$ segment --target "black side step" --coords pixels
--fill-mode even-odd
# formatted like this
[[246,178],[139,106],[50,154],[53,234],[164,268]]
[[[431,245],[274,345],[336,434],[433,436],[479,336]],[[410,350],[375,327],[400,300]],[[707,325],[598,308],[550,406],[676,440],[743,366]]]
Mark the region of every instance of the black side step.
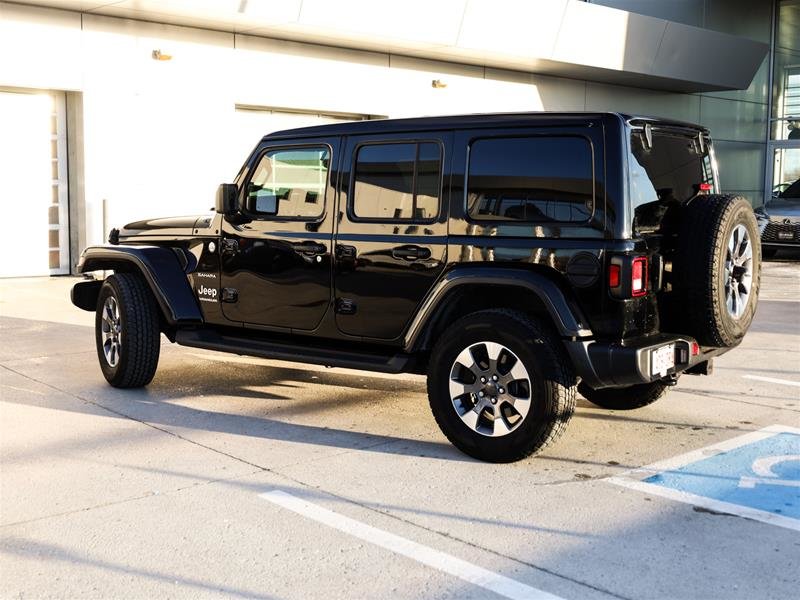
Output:
[[407,354],[387,354],[358,352],[315,346],[303,345],[224,334],[208,329],[189,329],[176,331],[175,341],[181,345],[243,355],[287,361],[357,369],[388,373],[399,373],[409,371],[414,357]]

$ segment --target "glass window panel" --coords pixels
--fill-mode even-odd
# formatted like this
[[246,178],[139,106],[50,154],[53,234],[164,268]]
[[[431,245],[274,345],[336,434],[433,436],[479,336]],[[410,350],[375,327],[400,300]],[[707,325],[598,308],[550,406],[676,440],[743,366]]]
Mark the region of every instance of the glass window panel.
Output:
[[[353,209],[355,217],[388,221],[401,220],[427,220],[435,217],[438,213],[440,189],[440,147],[434,143],[392,143],[367,145],[358,149],[354,174]],[[416,190],[414,188],[416,174]]]
[[269,216],[303,218],[315,218],[322,215],[324,206],[324,196],[329,164],[329,152],[327,148],[299,148],[268,151],[261,159],[248,186],[248,210],[257,214]]
[[629,158],[629,189],[632,207],[634,211],[634,228],[636,233],[654,232],[670,222],[669,216],[675,207],[700,193],[700,184],[706,183],[715,186],[709,144],[699,144],[699,138],[667,131],[654,130],[652,136],[652,147],[645,143],[645,134],[635,130],[631,135],[631,146],[632,154]]
[[502,220],[551,222],[584,222],[592,213],[593,185],[592,152],[588,140],[577,137],[541,137],[480,139],[471,145],[468,181],[468,210],[472,218],[482,220]]
[[358,150],[356,164],[354,194],[354,212],[357,217],[388,220],[401,219],[411,219],[413,207],[413,178],[416,144],[384,144],[363,146]]
[[771,138],[777,140],[800,139],[800,4],[795,0],[782,0],[777,3],[775,48],[773,50],[773,80],[772,125]]

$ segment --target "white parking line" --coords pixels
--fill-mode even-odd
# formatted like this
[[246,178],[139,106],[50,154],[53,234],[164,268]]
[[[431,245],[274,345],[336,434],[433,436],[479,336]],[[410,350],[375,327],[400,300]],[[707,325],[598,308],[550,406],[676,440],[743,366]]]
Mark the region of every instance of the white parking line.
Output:
[[344,516],[282,491],[274,490],[259,495],[260,497],[301,515],[370,543],[404,556],[510,599],[529,600],[563,600],[559,597],[493,572],[448,554]]
[[782,379],[752,375],[747,374],[742,376],[743,378],[748,379],[773,383],[792,386],[800,387],[800,382]]

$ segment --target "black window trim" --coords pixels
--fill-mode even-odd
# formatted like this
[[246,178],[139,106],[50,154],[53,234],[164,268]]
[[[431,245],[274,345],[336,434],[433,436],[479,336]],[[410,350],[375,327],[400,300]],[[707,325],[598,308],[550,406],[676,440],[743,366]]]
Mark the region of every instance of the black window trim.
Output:
[[[444,172],[444,146],[441,139],[434,139],[409,138],[407,139],[392,139],[370,140],[358,143],[354,146],[350,162],[347,205],[347,212],[348,220],[355,223],[359,222],[387,224],[432,224],[437,222],[442,213],[443,186]],[[416,205],[417,192],[416,187],[420,145],[425,143],[431,143],[436,144],[439,150],[439,157],[438,198],[436,214],[427,219],[417,219],[413,217],[404,219],[385,219],[377,217],[360,217],[355,214],[355,197],[356,169],[358,152],[363,146],[378,145],[405,144],[415,144],[414,170],[412,182],[413,197],[412,216]]]
[[[594,141],[590,136],[576,132],[548,131],[549,132],[535,133],[529,132],[513,134],[505,134],[478,136],[469,139],[467,146],[465,171],[464,175],[463,212],[466,221],[484,226],[501,224],[505,225],[512,224],[534,224],[564,226],[583,226],[592,223],[597,209],[597,176],[595,163],[596,157]],[[555,137],[565,138],[563,137],[579,138],[588,142],[591,156],[592,182],[592,208],[586,220],[580,221],[534,220],[494,219],[483,219],[475,218],[470,214],[468,201],[469,191],[468,181],[470,173],[469,169],[473,145],[479,141],[491,139],[552,138]]]
[[[252,168],[241,188],[240,193],[244,201],[240,203],[242,214],[248,218],[259,221],[290,222],[321,223],[325,220],[327,212],[327,197],[331,187],[331,174],[334,169],[333,163],[334,153],[331,144],[324,142],[319,143],[283,144],[271,146],[266,146],[259,151],[252,163]],[[271,215],[255,211],[251,211],[246,208],[246,202],[249,185],[263,157],[270,152],[284,150],[311,149],[309,148],[327,149],[329,156],[329,162],[324,191],[322,195],[323,204],[321,215],[314,217],[286,216]]]

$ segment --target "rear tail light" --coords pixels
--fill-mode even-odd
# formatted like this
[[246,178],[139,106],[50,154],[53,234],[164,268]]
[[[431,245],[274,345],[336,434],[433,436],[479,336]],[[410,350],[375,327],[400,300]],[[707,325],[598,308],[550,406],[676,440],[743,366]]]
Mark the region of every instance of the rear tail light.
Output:
[[700,351],[700,349],[699,344],[695,341],[694,340],[691,344],[691,356],[695,356],[699,355]]
[[700,183],[698,187],[700,192],[708,192],[712,191],[712,184],[708,183]]
[[633,298],[645,296],[648,292],[649,264],[647,256],[620,255],[611,255],[608,265],[607,280],[609,292],[612,297],[623,299]]
[[631,295],[634,297],[644,296],[647,292],[647,257],[638,257],[633,259],[631,269]]
[[609,288],[619,288],[621,281],[621,266],[617,264],[611,264],[609,270]]

